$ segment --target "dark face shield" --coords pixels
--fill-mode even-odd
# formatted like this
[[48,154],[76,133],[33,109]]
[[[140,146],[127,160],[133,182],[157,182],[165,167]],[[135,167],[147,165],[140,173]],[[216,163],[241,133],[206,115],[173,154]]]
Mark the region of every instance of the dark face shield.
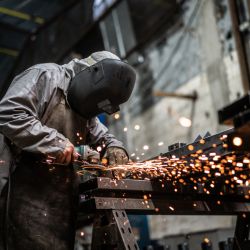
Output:
[[108,114],[112,114],[119,111],[119,105],[127,101],[131,94],[134,87],[136,76],[134,69],[128,64],[118,60],[110,59],[105,59],[78,73],[72,80],[68,92],[68,102],[73,110],[84,118],[89,119],[104,112]]
[[105,100],[99,103],[98,104],[98,108],[104,112],[110,115],[114,113],[119,111],[120,110],[119,106],[113,106],[109,100]]

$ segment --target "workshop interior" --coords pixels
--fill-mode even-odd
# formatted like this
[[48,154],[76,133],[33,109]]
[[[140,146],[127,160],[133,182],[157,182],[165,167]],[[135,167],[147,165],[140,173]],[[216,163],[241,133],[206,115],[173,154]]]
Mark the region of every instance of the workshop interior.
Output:
[[[75,221],[73,225],[66,210],[72,207],[60,205],[60,198],[53,211],[54,215],[65,213],[55,224],[49,210],[32,219],[25,218],[25,227],[12,225],[13,219],[21,216],[18,209],[11,211],[11,199],[21,182],[14,174],[23,171],[26,184],[31,173],[25,166],[26,160],[14,170],[15,160],[11,160],[9,174],[5,179],[6,205],[0,207],[0,212],[4,219],[4,230],[0,231],[6,250],[74,250],[250,250],[250,9],[250,1],[246,0],[9,0],[0,0],[0,101],[0,132],[15,144],[15,137],[20,135],[19,125],[13,123],[17,129],[8,134],[4,126],[7,122],[6,113],[11,112],[17,116],[21,107],[11,106],[21,98],[19,94],[39,77],[29,75],[35,70],[39,71],[41,79],[45,79],[49,74],[43,65],[48,62],[51,68],[83,60],[87,68],[75,74],[68,73],[67,78],[73,78],[66,100],[77,113],[84,116],[87,111],[90,118],[97,117],[102,125],[123,144],[129,161],[112,164],[106,157],[109,152],[107,145],[92,146],[81,142],[81,134],[77,132],[78,139],[71,149],[79,156],[68,169],[77,176],[75,194],[66,199],[76,199],[77,204],[73,214]],[[18,144],[12,155],[17,160],[16,153],[23,149],[28,165],[33,161],[33,172],[37,166],[40,170],[32,184],[22,189],[27,195],[31,189],[31,204],[33,197],[46,200],[51,191],[51,200],[55,195],[53,189],[39,189],[35,184],[47,178],[29,147],[18,146],[32,144],[33,138],[29,135]],[[56,238],[53,246],[45,244],[51,232],[61,231],[60,226],[73,228],[74,243],[61,247]],[[68,174],[59,172],[66,166],[57,166],[52,159],[46,159],[48,173],[52,172],[57,182],[49,182],[48,186],[58,188],[59,196],[70,191],[59,182]],[[43,105],[34,96],[30,111],[19,120],[20,125],[38,106],[47,105],[47,87],[40,84],[39,88],[31,89],[27,94],[39,92]],[[29,234],[40,228],[38,235],[46,235],[36,247],[29,239]],[[92,62],[94,52],[109,51],[108,59]],[[40,227],[40,217],[49,218],[47,233],[45,223]],[[80,89],[70,90],[76,85],[85,81],[87,85]],[[56,121],[60,125],[70,123],[70,118]],[[17,189],[15,203],[23,202]],[[95,93],[78,102],[89,90]],[[23,89],[16,83],[24,78]],[[20,233],[17,238],[13,232],[11,226]],[[0,175],[2,166],[6,159],[0,159]],[[116,92],[123,93],[112,101],[110,96],[118,96]],[[14,91],[18,93],[17,98],[12,100]],[[24,94],[23,105],[29,101]],[[57,84],[59,76],[51,79]],[[92,109],[97,101],[98,111]],[[8,111],[4,108],[9,99]],[[125,84],[118,88],[118,82]],[[52,114],[59,111],[53,108]]]

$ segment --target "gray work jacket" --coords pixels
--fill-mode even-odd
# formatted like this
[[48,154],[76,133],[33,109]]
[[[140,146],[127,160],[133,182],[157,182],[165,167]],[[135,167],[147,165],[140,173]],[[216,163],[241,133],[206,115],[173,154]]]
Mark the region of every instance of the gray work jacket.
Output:
[[[75,144],[87,144],[92,146],[105,145],[107,147],[114,146],[123,148],[123,144],[112,135],[108,133],[108,129],[95,117],[90,120],[85,120],[81,118],[70,109],[67,100],[67,91],[71,80],[77,73],[90,65],[90,57],[82,60],[74,59],[70,63],[63,65],[59,65],[51,63],[41,64],[33,66],[14,78],[12,83],[6,94],[0,102],[0,132],[5,136],[18,148],[29,152],[53,155],[57,155],[58,153],[63,151],[68,140]],[[9,175],[10,150],[6,144],[3,144],[3,138],[0,136],[0,193]]]

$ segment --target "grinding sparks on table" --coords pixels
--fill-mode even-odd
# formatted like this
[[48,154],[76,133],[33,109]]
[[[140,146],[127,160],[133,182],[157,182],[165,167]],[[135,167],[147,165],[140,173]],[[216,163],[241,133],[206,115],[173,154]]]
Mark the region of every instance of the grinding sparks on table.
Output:
[[[214,152],[205,153],[199,148],[196,152],[194,145],[186,147],[190,150],[190,155],[178,157],[173,154],[170,158],[162,156],[148,161],[136,162],[131,161],[125,165],[107,166],[97,166],[98,169],[104,172],[107,171],[116,171],[115,179],[122,179],[127,178],[141,180],[152,180],[161,183],[162,189],[170,186],[171,184],[174,192],[178,193],[178,191],[184,187],[190,187],[194,192],[198,192],[207,195],[211,195],[216,194],[223,195],[229,191],[232,193],[237,193],[239,188],[242,189],[241,194],[247,199],[249,199],[250,193],[249,189],[250,179],[250,160],[247,156],[237,155],[233,153],[222,155],[218,155]],[[95,168],[96,167],[83,165],[81,169],[77,172],[82,175],[84,171]],[[220,140],[224,140],[227,136],[222,136]],[[200,140],[200,144],[205,144],[204,140]],[[213,145],[212,148],[216,148]],[[244,190],[245,187],[248,190]]]

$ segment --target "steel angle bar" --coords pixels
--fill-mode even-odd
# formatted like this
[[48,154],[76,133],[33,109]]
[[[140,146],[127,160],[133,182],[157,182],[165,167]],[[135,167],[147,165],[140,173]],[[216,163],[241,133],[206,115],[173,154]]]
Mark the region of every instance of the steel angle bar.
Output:
[[100,190],[124,191],[128,192],[131,191],[131,192],[135,191],[148,192],[158,191],[162,191],[162,188],[160,183],[159,182],[155,182],[155,183],[149,180],[139,180],[125,179],[119,180],[103,177],[98,177],[82,183],[80,185],[80,191],[84,192],[85,191],[97,189]]
[[[247,196],[250,191],[250,187],[239,187],[235,190],[230,190],[227,185],[222,184],[214,189],[209,195],[205,193],[203,189],[205,186],[197,184],[198,188],[195,191],[192,184],[183,185],[183,184],[174,185],[170,182],[164,183],[164,185],[158,180],[141,180],[125,179],[117,180],[109,178],[97,177],[96,178],[83,182],[80,186],[80,194],[81,200],[85,200],[91,197],[99,197],[134,198],[140,198],[144,197],[148,198],[152,197],[156,198],[160,198],[164,200],[169,199],[181,200],[185,199],[198,200],[220,200],[229,201],[233,200],[239,202],[248,202]],[[178,188],[178,192],[176,192],[176,188]]]
[[79,210],[87,213],[100,210],[126,210],[127,213],[136,214],[156,214],[177,215],[175,214],[184,215],[230,215],[242,213],[250,213],[250,203],[235,202],[223,201],[216,201],[184,200],[174,200],[152,199],[145,200],[145,199],[122,198],[102,197],[94,197],[80,203]]

